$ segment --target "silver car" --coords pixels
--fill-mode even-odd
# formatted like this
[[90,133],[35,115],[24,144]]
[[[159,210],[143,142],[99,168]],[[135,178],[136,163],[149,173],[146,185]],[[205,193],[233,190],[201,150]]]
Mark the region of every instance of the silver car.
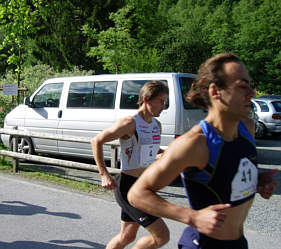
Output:
[[252,101],[254,110],[258,117],[258,129],[256,129],[256,137],[259,138],[263,137],[267,134],[270,133],[275,136],[277,136],[281,135],[281,98],[277,94],[276,98],[275,95],[268,95],[266,96],[257,98],[253,98]]

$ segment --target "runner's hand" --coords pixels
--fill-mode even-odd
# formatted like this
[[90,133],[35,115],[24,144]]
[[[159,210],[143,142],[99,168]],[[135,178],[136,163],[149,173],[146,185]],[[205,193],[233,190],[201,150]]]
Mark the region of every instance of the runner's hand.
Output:
[[275,170],[267,172],[261,173],[260,172],[258,179],[258,187],[257,189],[259,194],[265,199],[269,199],[274,192],[277,186],[277,184],[275,180],[272,178],[280,171],[276,170]]
[[223,226],[223,224],[227,217],[224,211],[224,210],[229,208],[232,206],[229,204],[216,204],[218,205],[213,205],[209,206],[206,208],[196,211],[195,210],[195,214],[192,218],[192,223],[191,225],[195,227],[199,232],[207,235],[211,235],[216,232],[220,230]]
[[106,174],[102,176],[101,175],[102,187],[106,189],[111,190],[115,189],[117,186],[116,182],[115,181],[110,175]]

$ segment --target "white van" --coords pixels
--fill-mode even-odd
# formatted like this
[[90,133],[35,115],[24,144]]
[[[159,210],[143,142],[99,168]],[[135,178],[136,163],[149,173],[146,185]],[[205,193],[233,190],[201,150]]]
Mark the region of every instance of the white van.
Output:
[[[193,107],[184,100],[184,96],[190,87],[196,75],[183,73],[142,73],[138,74],[124,74],[87,76],[56,78],[46,80],[35,92],[32,96],[25,99],[25,103],[18,106],[5,116],[4,129],[16,129],[26,131],[49,133],[92,138],[97,134],[109,126],[122,117],[134,114],[138,108],[137,103],[139,90],[145,82],[153,80],[159,80],[167,83],[169,88],[169,98],[166,108],[161,114],[159,118],[162,125],[161,147],[165,149],[172,140],[186,131],[207,115],[202,110]],[[33,138],[19,138],[19,152],[31,154],[40,152],[50,154],[55,154],[88,158],[93,158],[92,152],[90,144]],[[11,136],[7,135],[1,136],[4,145],[11,148]],[[110,159],[110,148],[105,146],[104,150],[105,158]]]

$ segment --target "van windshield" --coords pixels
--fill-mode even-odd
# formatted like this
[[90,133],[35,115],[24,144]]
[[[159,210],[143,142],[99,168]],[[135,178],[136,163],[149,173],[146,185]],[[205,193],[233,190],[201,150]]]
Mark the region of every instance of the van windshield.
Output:
[[36,93],[36,94],[34,97],[32,102],[35,108],[41,108],[48,107],[55,108],[59,107],[60,99],[63,87],[63,83],[50,83],[45,85]]
[[184,77],[179,77],[179,81],[181,90],[182,98],[184,109],[198,109],[198,108],[194,106],[190,103],[185,100],[186,95],[190,88],[194,80],[194,78]]

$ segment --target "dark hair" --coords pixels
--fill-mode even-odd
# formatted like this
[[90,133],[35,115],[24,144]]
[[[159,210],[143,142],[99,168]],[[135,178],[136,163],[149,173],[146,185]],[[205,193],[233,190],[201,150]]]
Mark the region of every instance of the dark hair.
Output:
[[140,106],[142,105],[144,101],[144,97],[148,98],[147,99],[147,100],[151,100],[153,98],[157,96],[161,93],[169,94],[169,90],[167,84],[161,81],[153,80],[155,81],[150,81],[145,83],[141,89],[139,94],[138,105]]
[[243,63],[237,55],[230,53],[221,53],[223,54],[218,54],[210,58],[199,67],[198,74],[196,79],[193,83],[190,90],[187,95],[186,98],[187,101],[205,110],[211,105],[209,98],[208,90],[210,83],[214,83],[221,88],[225,88],[225,83],[224,79],[225,77],[225,73],[223,67],[224,63],[232,62]]

